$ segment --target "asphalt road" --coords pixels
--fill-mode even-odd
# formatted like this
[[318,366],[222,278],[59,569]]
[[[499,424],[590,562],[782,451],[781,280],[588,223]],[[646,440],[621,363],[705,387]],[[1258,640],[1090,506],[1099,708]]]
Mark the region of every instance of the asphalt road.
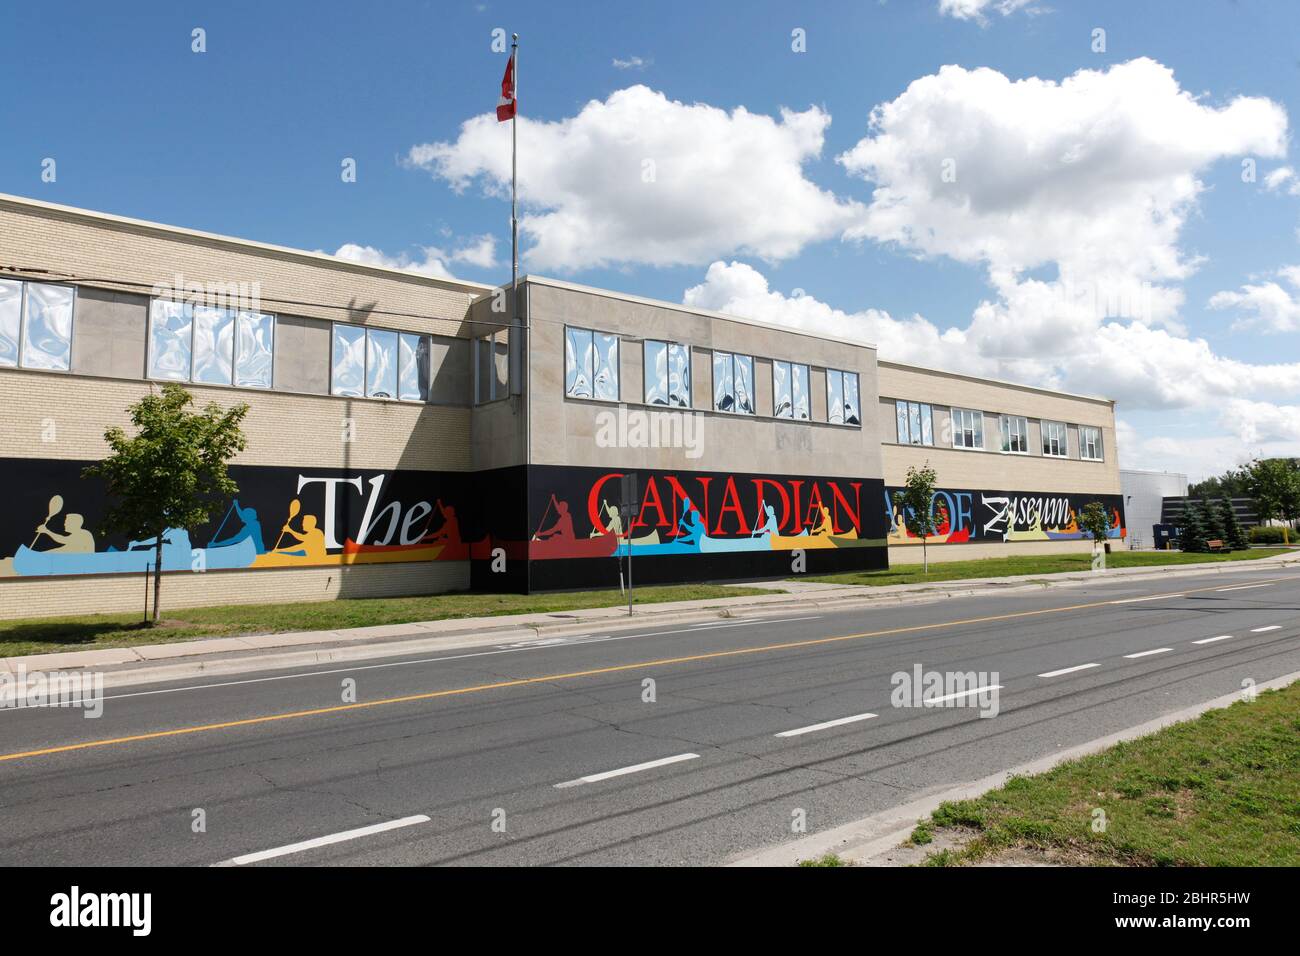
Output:
[[[1300,669],[1300,571],[1263,566],[1238,573],[1132,581],[887,608],[614,633],[292,671],[109,689],[98,720],[74,708],[0,709],[0,863],[11,865],[143,865],[712,864],[798,836],[791,824],[801,814],[810,834],[1234,691]],[[975,674],[975,686],[998,689],[962,696],[972,684],[945,686],[946,706],[895,706],[893,674],[925,672]],[[356,706],[343,700],[348,680],[355,681]]]

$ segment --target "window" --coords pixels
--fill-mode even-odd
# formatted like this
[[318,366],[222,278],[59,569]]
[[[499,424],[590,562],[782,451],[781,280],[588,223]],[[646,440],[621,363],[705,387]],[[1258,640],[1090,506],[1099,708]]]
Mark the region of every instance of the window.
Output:
[[227,310],[197,305],[193,311],[192,370],[185,370],[194,382],[231,385],[233,369],[234,314]]
[[1002,415],[1000,419],[1001,441],[1001,451],[1009,453],[1028,454],[1028,431],[1026,418],[1020,416]]
[[861,425],[860,416],[858,378],[856,373],[827,369],[827,420],[831,423],[853,425]]
[[754,414],[753,389],[753,360],[751,356],[715,351],[713,355],[713,380],[714,406],[716,410],[741,414]]
[[356,326],[335,324],[333,328],[331,375],[331,391],[334,396],[359,397],[364,395],[365,367],[365,329]]
[[690,389],[691,373],[689,348],[685,345],[648,340],[645,342],[644,363],[644,395],[646,404],[674,407],[689,408],[691,404]]
[[1045,421],[1041,423],[1042,431],[1043,455],[1054,457],[1068,457],[1068,451],[1066,427],[1063,423]]
[[63,371],[70,370],[70,360],[75,289],[67,286],[13,281],[0,281],[0,365]]
[[1100,428],[1087,426],[1080,426],[1079,432],[1080,436],[1080,458],[1088,460],[1103,461],[1103,454],[1102,437]]
[[968,409],[952,408],[953,447],[973,449],[980,449],[984,448],[983,435],[983,412]]
[[271,388],[272,381],[275,319],[272,315],[155,299],[150,306],[148,374],[149,378],[246,387]]
[[810,420],[809,397],[809,366],[782,361],[773,361],[773,374],[774,416],[779,417],[806,420]]
[[240,311],[237,316],[235,350],[234,385],[244,387],[271,388],[273,383],[273,364],[275,329],[275,319],[273,315]]
[[933,421],[931,406],[926,403],[919,403],[896,400],[897,438],[899,444],[934,445],[932,426]]
[[431,344],[428,336],[401,333],[399,339],[399,398],[404,401],[417,401],[424,402],[428,400],[431,375]]
[[398,336],[395,331],[367,329],[366,368],[366,396],[371,397],[392,399],[397,397],[397,366]]
[[0,280],[0,365],[13,366],[18,365],[23,283],[15,281]]
[[346,397],[365,397],[423,402],[428,400],[430,377],[430,341],[428,336],[381,329],[366,329],[353,325],[337,323],[333,327],[331,371],[331,394]]
[[183,381],[189,377],[191,370],[192,332],[194,308],[191,304],[156,299],[151,302],[149,348],[149,378]]
[[617,336],[566,326],[565,395],[572,397],[617,401],[619,397],[619,349]]

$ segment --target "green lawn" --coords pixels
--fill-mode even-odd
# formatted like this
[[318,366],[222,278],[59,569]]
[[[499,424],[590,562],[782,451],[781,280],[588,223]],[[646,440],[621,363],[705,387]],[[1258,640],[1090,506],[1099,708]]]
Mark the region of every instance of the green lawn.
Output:
[[[1017,778],[977,799],[943,804],[915,833],[913,843],[927,844],[943,827],[974,831],[974,837],[960,847],[928,856],[929,865],[954,865],[990,858],[1007,849],[1042,854],[1062,862],[1087,865],[1300,866],[1300,681],[1280,691],[1263,692],[1254,702],[1242,702],[1061,766],[1038,776]],[[1093,821],[1104,821],[1104,829],[1098,833]]]
[[[0,657],[50,652],[162,643],[204,637],[305,630],[333,629],[434,620],[617,606],[627,601],[617,590],[525,595],[463,593],[403,598],[353,599],[319,602],[167,609],[165,581],[162,606],[167,620],[157,627],[142,625],[140,613],[125,613],[0,621]],[[635,588],[635,604],[737,597],[773,593],[765,590],[711,584]]]
[[[931,562],[929,573],[923,573],[921,564],[902,564],[880,571],[843,573],[811,578],[812,580],[843,584],[880,585],[932,583],[973,578],[1046,574],[1090,570],[1092,557],[1085,549],[1077,553],[1071,553],[955,561]],[[1181,552],[1135,551],[1116,551],[1106,556],[1107,568],[1142,567],[1259,559],[1294,549],[1276,548],[1252,548],[1251,550],[1225,553],[1186,554]]]

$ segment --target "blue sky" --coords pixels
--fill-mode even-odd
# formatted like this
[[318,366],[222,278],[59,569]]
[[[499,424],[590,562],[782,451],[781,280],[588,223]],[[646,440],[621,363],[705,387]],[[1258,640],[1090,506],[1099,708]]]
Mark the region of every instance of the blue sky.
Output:
[[[0,42],[5,148],[0,153],[0,191],[279,244],[335,252],[496,283],[509,276],[509,209],[500,189],[501,130],[461,125],[492,110],[505,57],[491,47],[493,28],[521,33],[521,128],[527,268],[633,293],[705,305],[877,341],[884,356],[1109,395],[1118,399],[1124,465],[1215,473],[1255,454],[1300,453],[1300,269],[1300,208],[1291,125],[1300,108],[1300,6],[1289,2],[1083,3],[983,0],[609,4],[146,2],[118,5],[50,0],[11,8]],[[1102,297],[1124,291],[1122,315],[1056,307],[1052,292],[1091,283]],[[340,180],[342,158],[357,159],[357,182]],[[933,178],[947,157],[955,159],[955,182]],[[57,181],[41,181],[44,158],[57,160]],[[194,28],[206,30],[206,53],[191,51]],[[1256,161],[1254,181],[1243,181],[1243,158]],[[804,30],[806,51],[792,50],[793,30]],[[1094,52],[1094,29],[1105,30],[1105,52]],[[658,179],[644,182],[643,161],[653,161]],[[869,129],[873,106],[890,114]]]

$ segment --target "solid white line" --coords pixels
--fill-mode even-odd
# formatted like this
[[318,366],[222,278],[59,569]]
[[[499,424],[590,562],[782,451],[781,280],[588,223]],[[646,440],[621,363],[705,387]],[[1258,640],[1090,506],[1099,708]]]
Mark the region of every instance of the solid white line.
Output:
[[430,821],[427,815],[415,815],[408,817],[337,833],[276,848],[256,852],[236,857],[228,861],[229,865],[244,865],[272,858],[301,852],[354,839]]
[[557,788],[566,788],[604,780],[693,759],[698,759],[700,755],[693,753],[686,753],[639,764],[586,776],[553,785]]
[[1163,647],[1150,650],[1124,655],[1125,659],[1135,659],[1153,655],[1171,652],[1174,648],[1167,647]]
[[796,729],[780,732],[773,735],[777,737],[786,738],[861,721],[877,717],[875,713],[864,713],[862,714],[840,718]]
[[997,684],[991,685],[983,686],[935,698],[926,699],[922,701],[926,707],[951,700],[974,695],[983,692],[1002,689],[1003,685]]
[[1260,633],[1280,629],[1281,625],[1271,625],[1252,629],[1251,630],[1252,633]]
[[1232,638],[1234,635],[1221,635],[1212,637],[1191,642],[1192,644],[1201,645],[1212,643]]
[[1114,605],[1142,602],[1147,601],[1181,597],[1186,595],[1181,593],[1154,595],[1150,596],[1126,599],[1112,601],[1107,603]]
[[1036,675],[1041,678],[1051,678],[1100,666],[1097,662],[1073,666]]
[[1256,588],[1271,586],[1274,586],[1274,582],[1268,582],[1266,583],[1243,585],[1215,589],[1217,592],[1232,591]]

